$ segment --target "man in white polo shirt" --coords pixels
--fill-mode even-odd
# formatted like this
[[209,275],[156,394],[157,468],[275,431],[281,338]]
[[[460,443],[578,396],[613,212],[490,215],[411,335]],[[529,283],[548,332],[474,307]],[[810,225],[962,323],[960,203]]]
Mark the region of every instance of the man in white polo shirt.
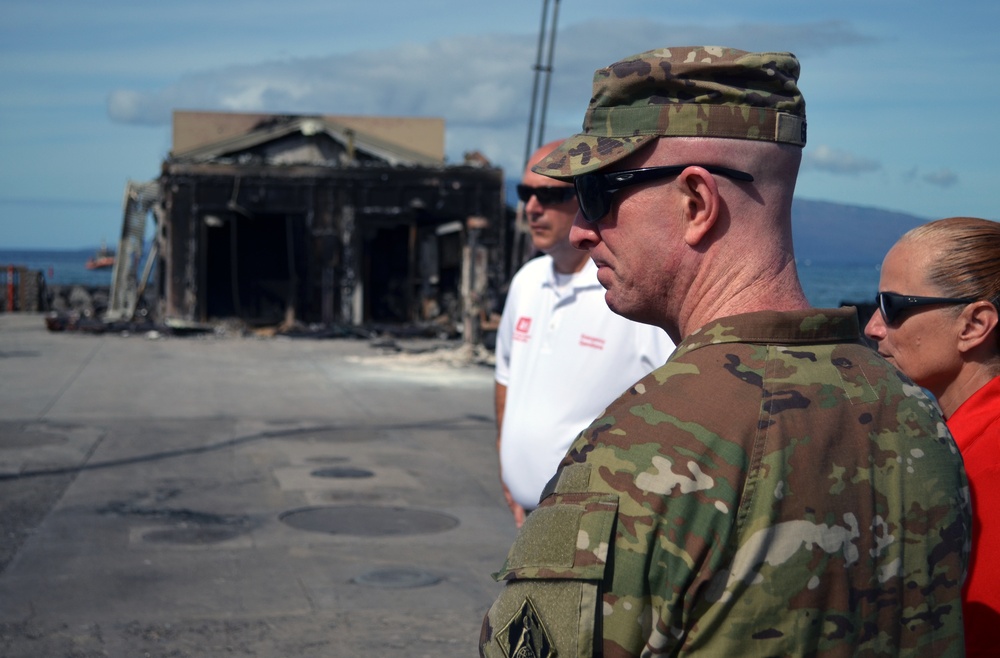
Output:
[[605,291],[597,279],[597,268],[586,251],[574,249],[568,238],[578,208],[573,185],[531,172],[531,167],[561,144],[562,140],[543,145],[531,156],[518,189],[536,250],[545,254],[525,263],[512,279],[497,334],[495,381],[496,412],[502,486],[519,528],[527,511],[536,508],[542,491],[575,437],[629,386],[665,362],[674,346],[662,328],[632,322],[609,311],[604,298]]

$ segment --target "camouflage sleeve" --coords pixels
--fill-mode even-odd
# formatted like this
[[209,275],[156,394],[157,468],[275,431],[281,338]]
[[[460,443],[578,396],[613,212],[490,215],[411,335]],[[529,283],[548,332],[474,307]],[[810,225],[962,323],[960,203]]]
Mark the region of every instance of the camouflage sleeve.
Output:
[[[741,453],[717,436],[655,410],[644,396],[647,387],[641,382],[622,397],[574,443],[558,475],[554,492],[532,513],[511,550],[504,568],[496,576],[509,582],[488,615],[483,630],[483,656],[547,655],[594,656],[595,628],[603,655],[640,655],[647,646],[658,656],[677,638],[670,619],[684,617],[685,593],[705,566],[718,563],[732,519],[746,462]],[[704,445],[696,452],[682,446],[690,440],[672,439],[673,433],[699,436]],[[535,654],[515,652],[517,642],[529,643]],[[677,445],[678,453],[665,455],[664,445]]]

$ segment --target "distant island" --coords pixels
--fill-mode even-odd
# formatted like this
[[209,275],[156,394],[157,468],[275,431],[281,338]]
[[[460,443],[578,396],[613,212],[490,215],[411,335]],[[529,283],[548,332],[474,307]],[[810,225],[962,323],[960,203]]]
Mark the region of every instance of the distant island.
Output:
[[873,208],[795,198],[792,206],[793,234],[796,256],[798,262],[852,264],[879,264],[888,250],[906,231],[930,220],[904,213]]
[[[796,258],[799,262],[821,264],[880,264],[885,254],[904,232],[912,228],[931,220],[904,213],[868,207],[796,198],[793,202],[793,237],[795,245]],[[516,207],[517,201],[515,191],[518,180],[508,180],[506,184],[507,202],[511,207]]]

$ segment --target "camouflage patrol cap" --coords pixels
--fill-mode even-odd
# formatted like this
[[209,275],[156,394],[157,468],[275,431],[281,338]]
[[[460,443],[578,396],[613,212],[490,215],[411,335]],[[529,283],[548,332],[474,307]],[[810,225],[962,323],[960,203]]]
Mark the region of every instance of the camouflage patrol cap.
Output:
[[798,60],[792,53],[774,52],[753,53],[725,47],[699,46],[662,48],[631,56],[595,72],[592,97],[583,122],[583,133],[573,136],[532,168],[536,173],[564,180],[605,167],[624,158],[659,137],[694,136],[758,140],[804,146],[806,139],[805,102],[796,84],[800,69]]

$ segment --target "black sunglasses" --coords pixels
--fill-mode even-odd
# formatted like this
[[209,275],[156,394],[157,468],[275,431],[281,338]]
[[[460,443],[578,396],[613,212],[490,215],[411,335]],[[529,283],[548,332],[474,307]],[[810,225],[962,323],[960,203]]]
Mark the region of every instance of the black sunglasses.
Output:
[[517,184],[517,193],[518,199],[522,202],[527,203],[533,195],[541,205],[552,205],[566,202],[573,198],[575,192],[573,187],[567,186],[553,186],[533,187],[521,184]]
[[892,326],[900,321],[900,315],[908,309],[923,306],[942,304],[968,304],[979,300],[975,298],[958,298],[903,295],[892,292],[879,292],[876,297],[879,310],[886,325]]
[[735,180],[751,182],[755,179],[748,173],[721,166],[684,164],[619,171],[608,173],[590,173],[577,176],[573,179],[581,211],[586,221],[597,222],[609,212],[614,193],[623,188],[677,175],[689,166],[699,166],[711,173],[724,176]]

